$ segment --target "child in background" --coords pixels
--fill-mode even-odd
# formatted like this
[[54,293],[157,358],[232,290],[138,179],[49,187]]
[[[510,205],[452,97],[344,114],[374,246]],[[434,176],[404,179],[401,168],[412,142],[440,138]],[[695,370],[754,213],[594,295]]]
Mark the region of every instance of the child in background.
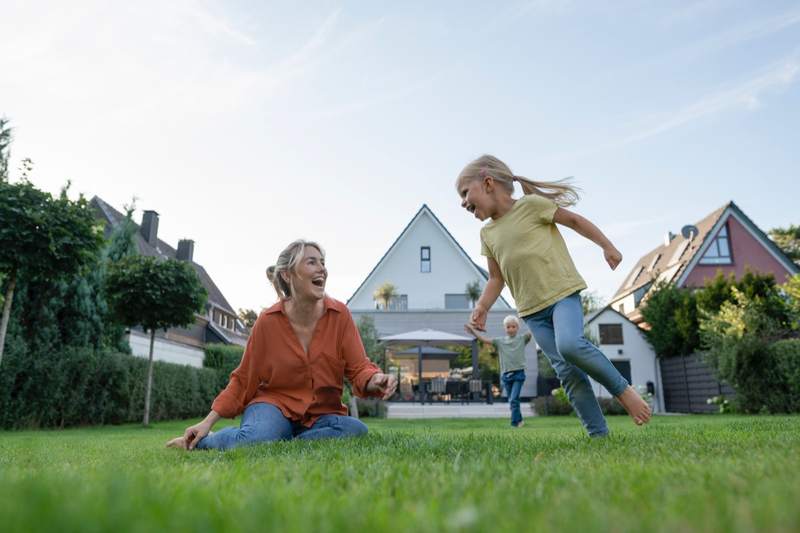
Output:
[[530,342],[532,336],[530,332],[518,336],[519,326],[519,321],[516,316],[510,315],[503,320],[506,336],[492,339],[481,334],[475,327],[469,324],[465,326],[465,329],[483,343],[491,344],[498,350],[501,372],[501,382],[506,392],[511,412],[511,426],[516,427],[522,427],[524,423],[522,418],[519,399],[522,386],[526,378],[525,345]]

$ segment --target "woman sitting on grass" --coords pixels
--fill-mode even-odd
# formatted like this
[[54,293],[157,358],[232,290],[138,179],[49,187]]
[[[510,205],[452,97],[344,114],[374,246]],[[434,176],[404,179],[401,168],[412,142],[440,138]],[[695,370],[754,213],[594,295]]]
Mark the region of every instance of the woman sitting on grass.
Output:
[[[346,416],[347,411],[341,400],[345,374],[357,396],[377,396],[387,400],[395,391],[397,383],[395,376],[382,373],[368,358],[350,312],[344,304],[329,297],[324,292],[327,276],[323,250],[317,243],[298,240],[289,245],[280,255],[276,265],[268,268],[267,274],[280,298],[279,302],[262,312],[254,325],[240,364],[232,373],[228,385],[214,400],[211,411],[203,421],[186,429],[184,435],[170,440],[166,446],[187,449],[228,449],[263,442],[296,438],[305,439],[358,436],[367,433],[367,427],[357,419]],[[229,427],[215,433],[210,431],[219,418],[233,418],[244,412],[239,428]]]

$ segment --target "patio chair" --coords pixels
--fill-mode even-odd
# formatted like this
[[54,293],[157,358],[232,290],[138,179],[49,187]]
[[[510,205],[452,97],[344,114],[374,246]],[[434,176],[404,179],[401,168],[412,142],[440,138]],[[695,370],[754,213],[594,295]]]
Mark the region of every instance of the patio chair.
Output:
[[[446,380],[442,378],[433,378],[429,384],[429,388],[431,396],[435,394],[440,399],[445,394],[446,390]],[[449,400],[446,401],[449,403]]]
[[475,400],[475,399],[480,400],[480,395],[482,391],[482,380],[469,380],[469,398]]

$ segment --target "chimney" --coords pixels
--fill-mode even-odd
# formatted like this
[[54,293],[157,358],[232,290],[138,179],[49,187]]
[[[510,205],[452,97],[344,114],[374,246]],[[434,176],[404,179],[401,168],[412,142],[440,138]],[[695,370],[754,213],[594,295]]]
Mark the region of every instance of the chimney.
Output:
[[674,234],[670,231],[668,231],[664,239],[664,245],[668,247],[671,242],[676,236],[675,234]]
[[157,212],[150,210],[145,210],[143,214],[142,223],[140,229],[140,233],[151,246],[156,246],[158,228],[159,216]]
[[181,239],[178,244],[177,254],[176,258],[179,260],[187,261],[191,262],[193,259],[194,241],[187,239]]

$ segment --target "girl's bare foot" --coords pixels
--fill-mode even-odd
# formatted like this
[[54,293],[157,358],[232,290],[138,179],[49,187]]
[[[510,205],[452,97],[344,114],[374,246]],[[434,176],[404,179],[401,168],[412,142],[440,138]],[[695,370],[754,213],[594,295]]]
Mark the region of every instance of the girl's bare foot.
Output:
[[651,417],[651,410],[649,406],[639,394],[634,390],[632,386],[628,386],[620,395],[616,397],[637,425],[642,425],[648,422]]
[[169,440],[166,444],[166,447],[171,448],[179,448],[186,449],[186,445],[185,438],[182,436]]

